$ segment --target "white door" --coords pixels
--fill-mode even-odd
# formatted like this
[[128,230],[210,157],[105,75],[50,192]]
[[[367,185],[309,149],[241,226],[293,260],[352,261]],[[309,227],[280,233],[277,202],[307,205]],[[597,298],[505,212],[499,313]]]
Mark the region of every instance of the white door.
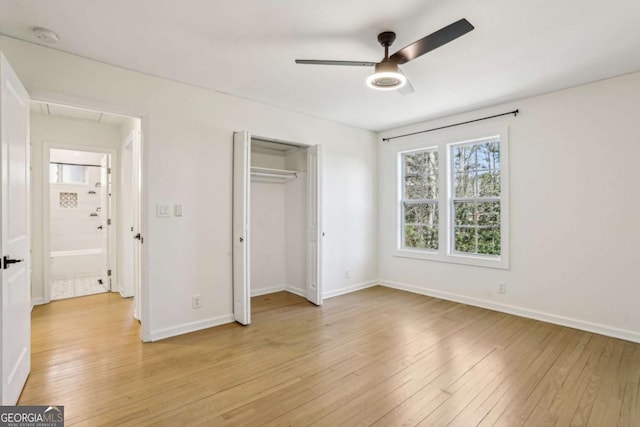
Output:
[[132,147],[132,165],[131,169],[132,177],[132,189],[133,223],[131,233],[133,242],[133,273],[134,303],[134,316],[137,320],[142,321],[142,294],[141,290],[142,276],[141,272],[142,258],[142,245],[144,241],[142,235],[142,217],[141,213],[142,205],[142,134],[140,130],[135,130],[133,134]]
[[[120,267],[122,280],[121,287],[123,297],[130,297],[134,295],[134,271],[133,262],[134,230],[133,223],[132,166],[132,136],[130,134],[121,151],[121,181],[119,221],[123,228],[119,236],[122,238],[122,253]],[[138,316],[134,308],[134,317]]]
[[233,244],[233,295],[234,317],[236,321],[244,325],[250,324],[250,300],[249,247],[250,232],[249,228],[250,196],[250,159],[251,141],[249,132],[235,132],[233,140],[233,230],[232,234]]
[[108,155],[105,154],[101,159],[100,172],[100,195],[101,205],[100,216],[100,225],[99,227],[101,235],[102,263],[101,270],[103,283],[107,290],[111,290],[110,278],[108,274],[109,266],[110,244],[109,246],[110,226],[110,219],[111,215],[110,208],[110,197],[109,168]]
[[29,140],[29,100],[28,95],[4,56],[0,53],[0,125],[2,182],[1,187],[1,240],[2,271],[0,275],[1,299],[1,335],[1,392],[0,400],[2,405],[15,405],[30,371],[30,244],[29,177],[30,163]]
[[308,184],[307,195],[308,199],[307,208],[307,299],[311,302],[317,305],[322,305],[322,260],[323,256],[322,247],[322,176],[321,145],[316,145],[307,148],[307,166]]

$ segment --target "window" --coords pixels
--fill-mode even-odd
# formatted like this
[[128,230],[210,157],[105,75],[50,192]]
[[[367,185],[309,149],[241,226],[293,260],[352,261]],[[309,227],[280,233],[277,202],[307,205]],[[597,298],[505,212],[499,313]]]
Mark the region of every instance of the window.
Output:
[[78,208],[78,193],[60,192],[59,199],[59,206],[66,209],[69,208]]
[[416,140],[398,150],[398,244],[395,255],[508,269],[508,225],[507,134],[504,130],[497,133],[488,133],[472,139],[464,136],[452,141]]
[[402,229],[403,235],[402,246],[406,248],[417,248],[429,250],[437,250],[439,246],[438,212],[438,152],[434,149],[426,149],[418,151],[402,153],[403,178],[402,183],[402,218],[403,222]]
[[57,163],[50,163],[50,168],[49,173],[50,179],[50,183],[65,184],[88,185],[88,167],[84,165],[80,165]]
[[450,146],[450,155],[453,163],[451,176],[452,188],[450,216],[451,214],[453,250],[459,253],[494,256],[499,256],[501,252],[500,223],[500,195],[501,191],[500,180],[500,143],[498,139],[493,138],[486,141],[466,143]]

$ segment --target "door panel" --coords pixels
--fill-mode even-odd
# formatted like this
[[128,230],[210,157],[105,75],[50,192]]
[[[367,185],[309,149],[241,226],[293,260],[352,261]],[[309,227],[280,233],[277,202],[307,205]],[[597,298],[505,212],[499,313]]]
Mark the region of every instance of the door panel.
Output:
[[322,305],[322,175],[321,148],[318,144],[307,149],[308,196],[307,213],[308,234],[307,239],[308,243],[307,260],[307,299],[311,302],[317,305]]
[[101,159],[100,172],[100,200],[101,210],[100,214],[101,234],[102,261],[101,272],[102,279],[105,286],[110,292],[111,288],[111,280],[107,273],[107,272],[110,267],[110,252],[109,237],[111,230],[109,218],[111,218],[110,205],[110,199],[109,195],[111,190],[110,187],[108,172],[109,165],[108,158],[109,156],[105,154]]
[[21,262],[9,263],[3,261],[0,277],[1,297],[1,383],[0,398],[2,405],[15,405],[30,371],[30,258],[29,163],[29,100],[28,95],[3,55],[0,54],[0,119],[2,182],[1,189],[2,199],[0,213],[2,223],[0,240],[2,256]]
[[142,261],[142,251],[143,237],[141,236],[142,230],[142,149],[142,134],[141,130],[136,130],[132,142],[132,166],[131,170],[132,176],[132,185],[133,225],[132,235],[133,245],[133,257],[134,299],[135,303],[134,316],[138,321],[145,321],[142,317],[142,275],[141,271]]
[[233,142],[233,236],[233,301],[234,317],[236,321],[244,325],[250,324],[251,305],[250,298],[249,249],[250,233],[249,225],[250,199],[250,136],[248,132],[235,132]]

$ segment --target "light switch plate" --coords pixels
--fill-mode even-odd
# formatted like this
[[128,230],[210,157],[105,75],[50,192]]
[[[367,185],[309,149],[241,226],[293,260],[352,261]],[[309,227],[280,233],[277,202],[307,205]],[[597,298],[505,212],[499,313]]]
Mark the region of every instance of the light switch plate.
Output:
[[182,217],[183,215],[183,205],[181,204],[176,204],[174,207],[174,215],[177,217]]
[[167,218],[172,216],[171,213],[171,204],[158,203],[156,206],[157,212],[157,217],[163,217]]

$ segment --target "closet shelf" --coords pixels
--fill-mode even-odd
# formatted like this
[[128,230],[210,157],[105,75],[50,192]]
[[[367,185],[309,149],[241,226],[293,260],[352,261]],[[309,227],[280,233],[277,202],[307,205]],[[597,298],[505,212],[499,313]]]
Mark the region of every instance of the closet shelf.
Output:
[[294,179],[298,177],[298,171],[284,170],[267,168],[259,167],[251,167],[251,176],[272,178],[285,179]]

